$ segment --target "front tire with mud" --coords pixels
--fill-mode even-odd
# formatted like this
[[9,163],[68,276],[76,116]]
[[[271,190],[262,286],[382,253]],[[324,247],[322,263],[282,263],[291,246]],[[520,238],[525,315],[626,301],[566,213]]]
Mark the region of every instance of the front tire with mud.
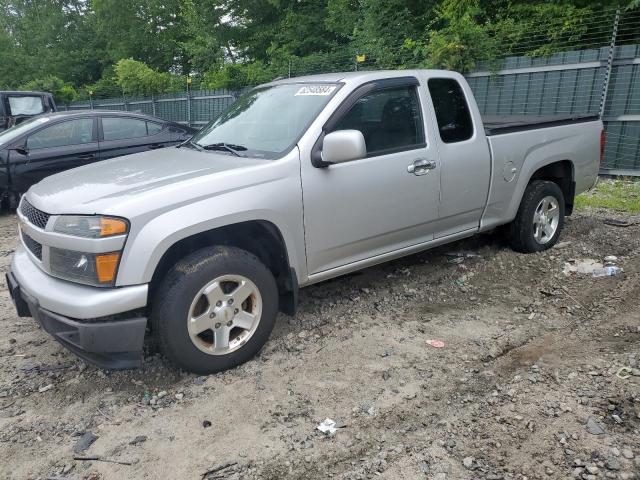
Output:
[[199,374],[209,374],[225,370],[244,363],[256,355],[267,341],[274,326],[278,308],[278,292],[276,282],[270,270],[249,252],[235,247],[217,246],[198,250],[179,261],[166,275],[154,296],[152,304],[151,321],[152,331],[161,352],[169,362],[182,369]]

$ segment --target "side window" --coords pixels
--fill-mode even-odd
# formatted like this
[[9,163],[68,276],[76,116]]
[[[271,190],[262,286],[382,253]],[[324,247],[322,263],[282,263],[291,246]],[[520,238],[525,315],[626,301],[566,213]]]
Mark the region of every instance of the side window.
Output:
[[147,136],[147,122],[144,120],[132,118],[106,117],[102,117],[103,137],[105,141],[135,138]]
[[152,122],[147,122],[147,129],[148,135],[153,135],[157,134],[161,132],[163,128],[163,125],[161,124],[156,123]]
[[44,107],[42,97],[38,96],[9,96],[8,99],[10,115],[14,116],[27,115],[36,115],[44,112]]
[[425,144],[425,138],[421,113],[420,105],[415,86],[405,86],[378,90],[361,97],[337,123],[333,130],[355,129],[362,132],[367,146],[367,152],[369,156],[386,153],[391,150],[407,150],[413,147],[417,148]]
[[93,142],[93,118],[84,118],[58,123],[40,130],[27,138],[27,149],[37,149],[86,144]]
[[446,143],[452,143],[467,140],[473,135],[473,124],[467,102],[461,87],[457,81],[453,79],[439,78],[433,78],[428,81],[428,85],[433,103],[441,140]]

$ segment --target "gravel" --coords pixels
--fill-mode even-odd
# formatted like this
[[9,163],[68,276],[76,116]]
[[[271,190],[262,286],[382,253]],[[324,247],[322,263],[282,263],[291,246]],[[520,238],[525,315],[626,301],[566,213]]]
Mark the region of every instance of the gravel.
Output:
[[[296,317],[280,316],[271,340],[258,357],[233,370],[204,378],[168,368],[149,343],[142,369],[125,372],[102,371],[68,353],[29,318],[17,318],[5,288],[0,293],[0,469],[0,478],[202,478],[206,472],[227,466],[209,478],[248,479],[366,479],[489,480],[640,479],[640,296],[640,224],[624,228],[606,225],[599,213],[579,214],[568,221],[561,248],[530,256],[512,253],[499,233],[481,236],[300,290],[300,310]],[[579,265],[587,258],[601,263],[610,255],[625,273],[607,278],[564,272],[565,264]],[[0,215],[0,266],[6,273],[17,240],[14,215]],[[73,460],[73,449],[88,432],[97,437],[82,455],[120,462]],[[345,427],[328,437],[314,428],[326,418],[340,419]],[[431,339],[443,340],[444,348],[431,348],[426,342]],[[619,217],[636,223],[640,218]]]

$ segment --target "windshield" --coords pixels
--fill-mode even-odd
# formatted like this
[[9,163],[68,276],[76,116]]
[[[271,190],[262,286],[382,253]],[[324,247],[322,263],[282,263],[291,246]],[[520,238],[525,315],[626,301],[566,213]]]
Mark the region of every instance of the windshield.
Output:
[[21,135],[31,130],[32,128],[45,123],[51,119],[48,117],[34,117],[8,129],[0,132],[0,146],[4,145],[12,141]]
[[274,86],[254,89],[241,97],[227,110],[193,137],[192,142],[202,147],[213,147],[218,150],[231,152],[229,146],[239,155],[272,159],[277,158],[294,146],[310,123],[324,107],[338,88],[339,84],[303,84],[298,83]]

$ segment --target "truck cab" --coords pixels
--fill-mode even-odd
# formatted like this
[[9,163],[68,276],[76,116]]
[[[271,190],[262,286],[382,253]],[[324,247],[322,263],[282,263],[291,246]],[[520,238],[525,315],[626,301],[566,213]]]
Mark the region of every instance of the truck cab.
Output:
[[0,132],[14,125],[18,124],[31,117],[45,113],[49,113],[57,111],[56,105],[52,95],[45,92],[19,91],[0,91]]

